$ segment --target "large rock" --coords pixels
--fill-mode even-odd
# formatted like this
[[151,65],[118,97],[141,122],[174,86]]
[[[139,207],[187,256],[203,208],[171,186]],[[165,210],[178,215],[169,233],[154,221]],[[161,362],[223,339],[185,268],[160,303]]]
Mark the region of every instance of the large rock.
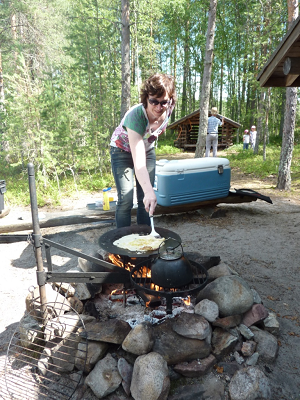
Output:
[[213,322],[212,325],[214,326],[223,328],[224,330],[228,330],[237,326],[241,323],[242,319],[242,316],[240,315],[232,315],[234,316],[229,316],[222,318],[220,318]]
[[220,264],[209,269],[208,274],[208,280],[211,281],[218,278],[222,276],[226,276],[237,275],[237,273],[232,270],[231,269],[228,265],[224,263],[220,263]]
[[279,348],[278,342],[275,336],[274,336],[268,332],[258,329],[260,328],[252,327],[251,330],[254,334],[254,341],[257,343],[256,352],[258,352],[260,357],[263,361],[270,362],[274,362],[278,354]]
[[102,322],[96,321],[86,324],[87,338],[89,340],[99,341],[117,344],[121,344],[130,331],[131,329],[130,325],[125,321],[116,319],[112,319],[107,321]]
[[218,306],[221,317],[245,313],[253,306],[253,294],[248,284],[241,277],[233,275],[234,276],[226,276],[218,278],[209,284],[198,294],[196,302],[197,303],[204,299],[208,299],[215,302]]
[[152,350],[162,355],[169,365],[176,364],[187,361],[192,361],[196,359],[202,359],[208,357],[211,351],[210,340],[210,336],[204,340],[193,339],[187,338],[176,333],[173,329],[173,321],[167,319],[165,322],[154,327],[155,342]]
[[130,388],[132,397],[136,400],[165,400],[167,399],[170,387],[170,380],[168,374],[168,370],[167,363],[160,354],[153,352],[146,355],[140,356],[137,358],[134,365],[132,379]]
[[178,364],[174,366],[174,371],[186,377],[197,377],[202,376],[208,373],[212,368],[215,364],[217,360],[216,359],[211,353],[207,358],[200,360],[195,360],[189,363],[185,362],[185,363]]
[[122,348],[127,351],[136,355],[141,355],[146,354],[150,352],[153,346],[154,342],[154,337],[152,325],[148,322],[143,322],[132,329],[129,333],[124,340],[122,344]]
[[213,354],[219,359],[223,356],[229,354],[234,348],[238,341],[238,337],[220,328],[216,328],[213,332],[212,339],[213,350]]
[[230,400],[271,400],[271,390],[268,379],[260,369],[256,367],[248,367],[236,372],[231,381],[229,385]]
[[258,322],[263,320],[268,317],[268,312],[266,308],[261,304],[254,304],[251,309],[247,311],[243,317],[243,324],[248,327],[252,326]]
[[173,330],[180,335],[189,338],[203,340],[207,338],[207,337],[211,335],[211,329],[210,325],[206,319],[200,315],[183,312],[175,320],[173,326]]
[[122,357],[118,359],[118,370],[122,378],[122,385],[125,392],[129,397],[130,394],[130,388],[132,377],[133,369],[132,365],[123,358]]
[[280,326],[276,315],[274,312],[269,312],[269,314],[267,318],[263,320],[263,322],[264,330],[265,330],[274,335],[278,335],[279,333]]
[[108,348],[108,344],[104,342],[87,341],[87,347],[85,343],[80,343],[79,342],[75,360],[75,365],[77,369],[86,373],[89,373],[98,361],[103,358]]
[[107,356],[98,362],[90,373],[85,380],[85,384],[89,386],[93,392],[98,398],[102,398],[113,392],[118,388],[121,383],[122,379],[118,371],[117,361],[110,355],[112,354],[107,354]]
[[197,314],[203,316],[207,321],[212,322],[216,320],[218,318],[219,314],[219,309],[218,305],[214,302],[207,299],[205,299],[196,304],[194,310],[196,315]]

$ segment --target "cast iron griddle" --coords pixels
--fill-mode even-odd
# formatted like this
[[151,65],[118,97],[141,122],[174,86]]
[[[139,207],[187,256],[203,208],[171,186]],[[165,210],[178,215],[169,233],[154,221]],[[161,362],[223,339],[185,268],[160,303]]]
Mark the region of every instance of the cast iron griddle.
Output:
[[[132,234],[149,235],[151,231],[151,227],[147,225],[130,225],[132,226],[115,229],[107,232],[100,237],[98,241],[100,247],[110,253],[115,254],[132,257],[146,257],[157,254],[157,250],[140,253],[117,247],[112,243],[124,236]],[[179,235],[169,230],[162,228],[155,227],[156,231],[160,234],[160,236],[166,238],[175,239],[174,244],[181,243],[181,239]],[[168,240],[167,243],[168,247],[172,245],[172,241]],[[163,251],[165,245],[160,246],[160,251]]]

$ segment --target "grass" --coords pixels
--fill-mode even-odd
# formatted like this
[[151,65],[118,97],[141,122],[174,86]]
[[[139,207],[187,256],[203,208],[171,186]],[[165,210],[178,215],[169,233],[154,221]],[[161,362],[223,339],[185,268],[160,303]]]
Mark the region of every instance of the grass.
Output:
[[[281,147],[276,144],[269,144],[266,149],[266,160],[263,159],[263,149],[260,147],[258,154],[254,154],[252,150],[243,151],[243,144],[231,146],[226,152],[226,158],[228,158],[230,162],[231,168],[237,168],[245,174],[253,175],[251,176],[262,179],[272,176],[277,176],[278,172],[280,157]],[[296,145],[294,148],[291,169],[292,186],[300,187],[300,145]]]
[[[104,188],[115,185],[113,177],[110,173],[97,173],[91,174],[87,171],[83,170],[75,176],[67,175],[59,181],[59,188],[56,180],[46,179],[38,174],[36,174],[37,199],[39,207],[47,206],[56,206],[60,205],[60,199],[68,197],[71,198],[78,197],[80,192],[93,193],[101,191]],[[219,152],[219,157],[225,157],[229,159],[232,170],[237,170],[254,178],[261,179],[277,176],[279,164],[281,147],[279,143],[275,141],[267,145],[266,152],[266,161],[263,160],[263,150],[261,146],[257,155],[254,154],[252,150],[243,151],[242,144],[234,145],[223,152]],[[7,203],[11,206],[17,205],[26,206],[30,204],[27,169],[18,164],[14,165],[8,165],[1,161],[0,168],[1,173],[0,180],[4,179],[6,183],[5,203]],[[300,144],[297,143],[294,148],[291,170],[292,186],[292,193],[294,189],[300,189]],[[170,135],[164,137],[160,140],[156,151],[157,155],[164,155],[179,154],[183,151],[174,147],[173,144],[174,138]]]

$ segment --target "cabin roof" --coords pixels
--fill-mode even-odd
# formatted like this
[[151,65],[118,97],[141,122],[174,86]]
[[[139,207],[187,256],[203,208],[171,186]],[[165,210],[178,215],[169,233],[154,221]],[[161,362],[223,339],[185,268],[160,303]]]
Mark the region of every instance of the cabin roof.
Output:
[[300,75],[294,76],[292,77],[284,74],[283,67],[284,63],[287,58],[300,58],[300,15],[294,22],[274,52],[258,74],[257,79],[262,87],[300,87]]
[[[197,117],[199,118],[200,112],[200,108],[198,109],[192,113],[185,116],[169,125],[168,125],[167,129],[174,129],[179,125],[183,124],[187,121],[189,121],[194,118]],[[224,121],[229,124],[236,128],[238,128],[242,125],[224,116]],[[217,114],[217,117],[222,118],[223,116],[219,114]]]

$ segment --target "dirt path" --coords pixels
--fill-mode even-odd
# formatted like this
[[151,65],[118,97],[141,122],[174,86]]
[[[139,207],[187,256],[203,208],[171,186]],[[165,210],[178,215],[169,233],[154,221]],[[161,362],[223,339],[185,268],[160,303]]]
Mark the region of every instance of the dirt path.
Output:
[[[264,304],[268,309],[276,312],[280,323],[280,333],[279,337],[280,349],[277,361],[272,365],[262,366],[273,385],[273,400],[300,400],[300,318],[299,314],[300,288],[299,244],[300,240],[300,201],[297,192],[294,196],[272,189],[275,185],[273,176],[263,182],[234,172],[231,183],[232,188],[251,188],[271,197],[273,205],[259,200],[255,202],[236,205],[222,204],[218,206],[226,214],[223,218],[210,219],[212,209],[206,209],[179,215],[169,215],[156,217],[156,226],[166,228],[176,232],[181,236],[185,251],[196,251],[204,255],[216,255],[238,272],[260,295]],[[3,379],[5,357],[5,353],[9,340],[25,310],[25,298],[31,285],[36,285],[36,274],[35,261],[32,246],[25,242],[8,244],[0,244],[0,274],[0,397],[8,399]],[[88,254],[93,254],[98,247],[97,240],[102,233],[113,228],[111,224],[94,223],[89,225],[76,225],[43,229],[41,235],[53,235],[53,240]],[[64,270],[77,265],[77,258],[58,251],[53,258],[53,264]],[[81,208],[91,201],[91,195],[85,195],[76,200],[62,205],[61,209],[74,208]],[[30,211],[22,208],[11,210],[16,215]]]

